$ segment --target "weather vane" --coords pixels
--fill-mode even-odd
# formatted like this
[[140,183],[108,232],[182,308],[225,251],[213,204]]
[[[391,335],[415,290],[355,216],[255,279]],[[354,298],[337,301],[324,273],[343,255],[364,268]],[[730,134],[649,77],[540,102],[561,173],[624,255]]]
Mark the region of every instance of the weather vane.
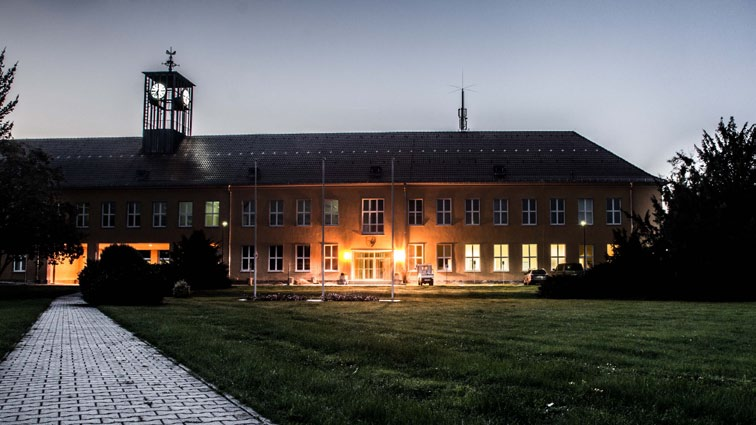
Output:
[[170,56],[169,57],[168,60],[162,65],[166,65],[168,68],[169,72],[173,72],[172,71],[174,67],[180,66],[173,61],[173,57],[176,53],[176,51],[171,46],[167,51],[166,49],[166,54]]

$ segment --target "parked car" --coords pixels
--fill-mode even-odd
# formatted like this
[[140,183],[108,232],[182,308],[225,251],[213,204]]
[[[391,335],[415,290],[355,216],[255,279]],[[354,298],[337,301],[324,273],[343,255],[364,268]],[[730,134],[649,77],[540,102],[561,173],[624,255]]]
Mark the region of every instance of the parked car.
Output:
[[425,283],[429,283],[429,286],[433,286],[434,282],[434,277],[433,266],[430,264],[418,264],[416,267],[418,273],[417,276],[417,285],[421,286]]
[[560,263],[552,272],[552,276],[583,276],[583,269],[582,264],[578,263]]
[[547,280],[548,276],[546,270],[541,268],[542,269],[533,269],[528,271],[525,275],[523,281],[525,285],[535,284],[539,284]]

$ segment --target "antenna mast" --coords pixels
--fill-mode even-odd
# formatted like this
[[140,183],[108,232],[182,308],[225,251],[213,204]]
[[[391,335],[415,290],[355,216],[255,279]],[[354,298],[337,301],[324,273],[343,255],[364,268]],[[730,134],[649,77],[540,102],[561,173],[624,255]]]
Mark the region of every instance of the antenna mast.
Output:
[[461,108],[458,109],[459,125],[459,131],[468,131],[467,118],[467,109],[465,108],[464,91],[464,87],[460,88],[461,94]]

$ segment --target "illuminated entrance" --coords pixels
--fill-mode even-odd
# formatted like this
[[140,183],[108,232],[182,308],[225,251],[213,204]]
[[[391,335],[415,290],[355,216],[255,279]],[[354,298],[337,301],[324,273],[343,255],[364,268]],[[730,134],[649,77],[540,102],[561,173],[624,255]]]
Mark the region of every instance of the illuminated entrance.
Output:
[[355,266],[354,275],[354,280],[390,280],[391,270],[391,251],[354,251],[354,262]]

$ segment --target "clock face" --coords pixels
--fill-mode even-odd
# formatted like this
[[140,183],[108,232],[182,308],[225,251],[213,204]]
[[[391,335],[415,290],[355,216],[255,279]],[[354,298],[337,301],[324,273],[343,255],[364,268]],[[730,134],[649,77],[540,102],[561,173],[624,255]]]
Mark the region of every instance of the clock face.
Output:
[[183,89],[181,92],[181,100],[184,107],[188,108],[191,100],[190,97],[190,93],[188,89]]
[[154,99],[161,100],[165,97],[166,93],[166,87],[161,83],[157,83],[153,84],[150,90],[150,94]]

